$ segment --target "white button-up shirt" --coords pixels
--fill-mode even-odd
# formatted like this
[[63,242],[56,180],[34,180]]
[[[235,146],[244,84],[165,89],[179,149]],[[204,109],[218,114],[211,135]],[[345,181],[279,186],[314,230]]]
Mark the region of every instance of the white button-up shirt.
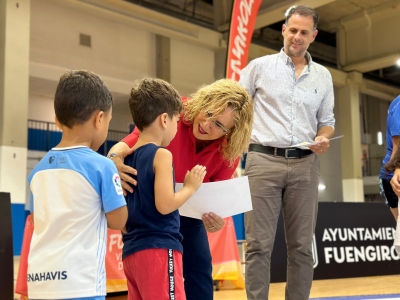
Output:
[[325,67],[312,61],[310,54],[306,53],[308,63],[297,80],[294,65],[291,59],[282,49],[280,53],[261,57],[253,60],[241,72],[240,84],[246,89],[253,100],[255,112],[253,128],[251,136],[251,143],[283,148],[303,142],[313,142],[318,130],[325,126],[334,127],[335,121],[333,112],[334,102],[334,96],[332,78],[330,73]]

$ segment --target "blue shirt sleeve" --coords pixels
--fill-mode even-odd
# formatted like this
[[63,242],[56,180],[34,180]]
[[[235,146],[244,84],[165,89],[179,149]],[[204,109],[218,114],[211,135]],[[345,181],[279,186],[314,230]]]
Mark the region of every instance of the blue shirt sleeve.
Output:
[[400,106],[398,103],[393,111],[391,118],[390,130],[392,138],[395,136],[400,136]]
[[34,201],[32,192],[30,192],[30,198],[29,209],[31,213],[34,212]]
[[124,197],[120,178],[117,170],[113,162],[108,159],[105,159],[102,172],[101,173],[101,180],[100,193],[99,193],[105,213],[112,211],[126,205],[126,202]]

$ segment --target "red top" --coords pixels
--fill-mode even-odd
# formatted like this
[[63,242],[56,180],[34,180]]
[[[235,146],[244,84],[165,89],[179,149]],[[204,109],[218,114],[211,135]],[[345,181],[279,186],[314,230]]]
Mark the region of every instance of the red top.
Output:
[[[171,142],[166,148],[172,153],[173,159],[176,182],[182,183],[187,171],[192,169],[197,164],[205,166],[207,172],[203,182],[211,182],[231,179],[240,159],[240,156],[230,168],[229,166],[229,162],[223,159],[222,155],[219,150],[221,141],[221,138],[214,141],[198,153],[196,153],[196,140],[193,134],[193,127],[191,123],[185,122],[181,115],[181,122],[179,120],[177,134]],[[122,141],[126,143],[129,147],[133,147],[137,141],[139,136],[139,131],[136,127],[133,132],[123,139]]]

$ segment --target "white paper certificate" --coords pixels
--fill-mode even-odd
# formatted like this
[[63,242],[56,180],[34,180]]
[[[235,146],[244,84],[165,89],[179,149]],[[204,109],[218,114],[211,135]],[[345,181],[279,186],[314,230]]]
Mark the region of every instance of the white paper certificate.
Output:
[[[317,141],[319,142],[313,141],[315,142],[304,142],[294,145],[293,145],[289,147],[294,147],[303,149],[307,149],[310,147],[308,146],[316,145],[320,143],[322,143],[322,141]],[[345,136],[343,135],[341,135],[339,136],[334,137],[328,140],[332,141],[331,140],[339,139]]]
[[[252,210],[252,205],[248,179],[247,176],[246,176],[223,181],[204,183],[201,186],[196,192],[179,210],[180,215],[194,218],[201,219],[203,214],[212,212],[223,218]],[[176,191],[182,190],[183,184],[182,183],[176,183]]]

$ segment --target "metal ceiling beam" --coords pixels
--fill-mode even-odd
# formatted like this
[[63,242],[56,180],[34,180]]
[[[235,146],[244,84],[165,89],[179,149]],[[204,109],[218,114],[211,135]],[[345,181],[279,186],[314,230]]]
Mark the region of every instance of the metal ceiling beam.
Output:
[[400,45],[396,38],[398,29],[400,25],[400,19],[398,18],[400,11],[400,0],[395,0],[345,17],[341,19],[339,30],[337,31],[338,61],[342,69],[346,71],[358,71],[364,73],[385,68],[395,65],[400,57]]
[[[207,28],[212,28],[212,16],[203,15],[196,12],[196,1],[190,1],[180,6],[179,3],[174,3],[170,1],[166,1],[162,3],[159,1],[126,0],[123,1],[126,2],[156,11],[161,13],[167,15]],[[212,8],[212,6],[205,3],[202,5],[206,5]],[[86,1],[84,0],[78,0],[81,1]]]
[[353,14],[345,16],[345,17],[335,22],[331,22],[330,24],[326,24],[324,27],[325,31],[333,32],[343,27],[349,30],[363,26],[367,27],[372,22],[381,21],[382,19],[389,18],[393,16],[398,16],[399,13],[398,8],[400,4],[400,0],[395,0],[363,10]]
[[195,44],[200,45],[209,49],[217,50],[226,47],[223,43],[223,35],[217,32],[188,22],[138,5],[133,4],[127,1],[103,0],[70,0],[59,2],[66,6],[81,6],[81,9],[86,9],[92,13],[96,13],[100,14],[104,17],[123,23],[136,28],[171,38],[184,41]]
[[347,65],[342,69],[345,71],[358,71],[362,73],[363,73],[383,68],[388,67],[395,65],[398,59],[400,59],[400,54],[393,54],[385,56],[374,58],[369,59],[354,63]]
[[391,101],[397,96],[400,94],[400,88],[391,86],[385,84],[370,80],[366,79],[363,79],[363,83],[360,89],[360,92],[367,95],[374,96],[374,97],[382,99]]

